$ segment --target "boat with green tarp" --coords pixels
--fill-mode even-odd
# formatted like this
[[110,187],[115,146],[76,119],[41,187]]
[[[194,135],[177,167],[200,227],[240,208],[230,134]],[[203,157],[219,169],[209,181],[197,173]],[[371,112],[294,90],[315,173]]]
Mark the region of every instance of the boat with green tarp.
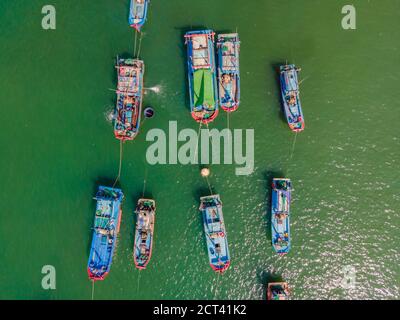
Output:
[[201,122],[205,124],[212,122],[218,115],[217,90],[214,45],[214,39],[215,33],[210,30],[204,30],[202,31],[193,31],[185,33],[185,42],[187,46],[187,56],[190,103],[190,107],[192,116],[197,122]]

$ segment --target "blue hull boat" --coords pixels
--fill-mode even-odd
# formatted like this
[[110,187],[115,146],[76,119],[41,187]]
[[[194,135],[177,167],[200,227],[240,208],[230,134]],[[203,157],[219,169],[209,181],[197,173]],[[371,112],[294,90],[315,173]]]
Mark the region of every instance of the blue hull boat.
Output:
[[291,190],[291,183],[290,179],[274,178],[272,184],[272,196],[271,217],[272,239],[272,244],[274,249],[278,254],[283,255],[287,254],[289,251],[291,246],[290,241],[290,212]]
[[154,228],[155,218],[156,204],[154,200],[150,199],[139,199],[136,209],[136,214],[137,218],[136,225],[135,240],[133,252],[134,260],[136,267],[141,270],[146,268],[151,258],[154,239]]
[[147,17],[148,8],[150,0],[131,0],[129,18],[129,22],[130,26],[134,28],[138,31],[140,32],[143,26],[146,21]]
[[100,186],[94,199],[97,201],[92,240],[90,253],[87,268],[89,277],[92,281],[103,280],[110,271],[112,260],[116,245],[117,237],[119,231],[122,212],[121,204],[124,197],[122,190],[118,189]]
[[237,33],[231,34],[222,34],[218,35],[217,45],[218,53],[218,68],[219,102],[222,109],[228,112],[234,111],[239,107],[240,99],[240,68],[239,60],[240,44],[239,37]]
[[211,122],[218,116],[218,91],[216,77],[215,57],[214,46],[214,39],[215,33],[210,30],[205,30],[201,31],[193,31],[185,33],[185,42],[187,46],[188,79],[189,83],[190,107],[192,117],[198,122],[206,124]]
[[282,100],[284,110],[287,121],[289,126],[292,131],[298,132],[304,130],[305,124],[303,115],[301,105],[299,94],[299,88],[298,73],[301,69],[295,67],[292,63],[291,65],[284,65],[280,67],[280,80]]
[[213,270],[219,273],[222,273],[227,270],[230,264],[230,257],[228,247],[227,237],[224,222],[222,210],[222,203],[218,194],[200,198],[201,203],[199,208],[202,213],[207,246],[210,264]]

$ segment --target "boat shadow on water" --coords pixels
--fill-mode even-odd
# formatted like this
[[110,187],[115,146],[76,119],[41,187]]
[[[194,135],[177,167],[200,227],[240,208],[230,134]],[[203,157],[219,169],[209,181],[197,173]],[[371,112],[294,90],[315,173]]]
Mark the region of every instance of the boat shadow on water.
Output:
[[273,92],[278,93],[279,111],[279,116],[282,122],[284,122],[287,126],[287,121],[284,111],[285,113],[284,108],[282,102],[281,94],[280,77],[280,66],[286,64],[286,62],[279,62],[275,63],[272,63],[271,66],[273,72],[274,78],[275,88]]
[[272,242],[271,220],[272,190],[272,189],[271,185],[274,178],[284,177],[284,173],[281,171],[270,171],[268,170],[263,173],[264,180],[266,184],[265,209],[266,214],[264,215],[266,230],[267,239],[271,242]]

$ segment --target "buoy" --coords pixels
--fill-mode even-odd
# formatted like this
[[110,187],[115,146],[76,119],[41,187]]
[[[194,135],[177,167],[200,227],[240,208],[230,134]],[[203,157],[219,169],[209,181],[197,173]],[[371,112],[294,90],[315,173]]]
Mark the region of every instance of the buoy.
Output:
[[153,108],[152,107],[148,107],[144,110],[144,114],[145,118],[151,118],[154,116],[154,112],[155,113]]
[[204,177],[208,177],[210,174],[210,170],[207,168],[203,168],[201,171],[201,176]]

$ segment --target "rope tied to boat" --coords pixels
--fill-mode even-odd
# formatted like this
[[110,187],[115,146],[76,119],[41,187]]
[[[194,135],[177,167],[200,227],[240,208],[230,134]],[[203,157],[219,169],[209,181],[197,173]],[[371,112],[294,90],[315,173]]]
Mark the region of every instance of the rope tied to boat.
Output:
[[136,56],[137,58],[138,59],[139,59],[141,50],[142,37],[143,33],[140,33],[139,44],[138,52]]
[[123,140],[120,140],[120,144],[119,161],[119,165],[118,174],[116,180],[115,180],[113,185],[112,187],[113,189],[119,180],[120,180],[122,168],[123,149]]
[[144,198],[146,187],[147,179],[147,175],[148,171],[147,170],[147,166],[145,169],[145,174],[143,187],[142,198]]
[[202,118],[199,123],[199,126],[197,136],[197,140],[196,147],[193,160],[195,161],[198,156],[198,148],[200,136],[201,129],[203,122],[204,114],[203,112]]
[[134,40],[135,38],[134,43],[134,52],[133,53],[135,57],[136,55],[137,41],[137,32],[135,32],[135,36]]
[[293,157],[295,150],[296,143],[297,139],[297,135],[298,133],[296,130],[295,135],[293,139],[293,142],[291,147],[288,161],[287,172],[286,174],[289,175],[290,163]]
[[208,177],[205,177],[205,178],[207,182],[210,193],[211,196],[213,193],[210,183]]
[[94,286],[95,282],[96,281],[92,280],[92,289],[91,300],[94,300]]

